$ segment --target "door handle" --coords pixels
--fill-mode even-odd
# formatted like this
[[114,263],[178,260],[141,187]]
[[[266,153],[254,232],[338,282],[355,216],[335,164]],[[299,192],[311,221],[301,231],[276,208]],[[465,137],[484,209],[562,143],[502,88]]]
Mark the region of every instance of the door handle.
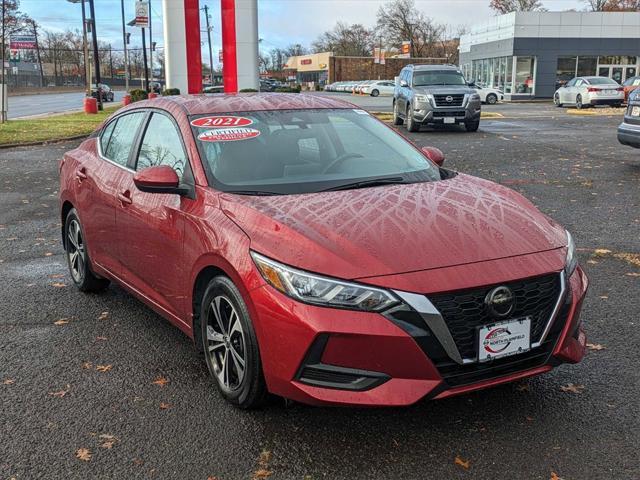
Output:
[[75,174],[79,181],[81,181],[85,179],[87,179],[86,169],[85,167],[81,167],[76,170]]
[[132,202],[130,191],[126,191],[118,194],[117,196],[120,201],[124,204],[131,204]]

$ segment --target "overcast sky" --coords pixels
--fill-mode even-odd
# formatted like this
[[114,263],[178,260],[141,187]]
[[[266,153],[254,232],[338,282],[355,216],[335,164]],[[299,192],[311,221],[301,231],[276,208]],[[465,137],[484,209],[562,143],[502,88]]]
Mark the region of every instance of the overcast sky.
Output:
[[[259,35],[262,40],[262,48],[284,47],[292,43],[301,43],[307,46],[320,34],[330,28],[339,20],[371,26],[375,24],[376,12],[385,0],[258,0],[259,10]],[[417,6],[437,22],[449,24],[455,30],[457,26],[481,22],[493,16],[493,12],[488,8],[489,0],[416,0]],[[21,9],[40,23],[44,28],[61,31],[81,27],[80,4],[72,4],[64,0],[21,0]],[[110,42],[117,48],[122,48],[120,0],[95,0],[96,8],[97,30],[100,39]],[[220,47],[220,21],[219,0],[200,0],[200,6],[208,5],[212,16],[214,52],[215,58]],[[162,46],[162,0],[151,0],[154,40]],[[543,0],[544,6],[551,11],[574,9],[584,9],[584,4],[579,0]],[[125,0],[126,21],[133,18],[134,0]],[[131,30],[134,45],[140,43],[139,29],[127,27]],[[206,35],[203,34],[203,59],[208,59],[205,48]]]

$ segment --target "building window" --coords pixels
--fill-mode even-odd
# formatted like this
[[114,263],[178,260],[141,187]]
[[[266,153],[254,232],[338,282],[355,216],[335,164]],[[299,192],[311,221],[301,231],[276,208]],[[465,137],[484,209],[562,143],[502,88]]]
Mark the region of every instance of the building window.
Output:
[[515,86],[515,94],[532,94],[534,89],[534,71],[535,57],[516,57]]
[[637,63],[637,57],[633,56],[601,56],[597,58],[600,65],[633,65]]
[[556,82],[555,87],[557,89],[563,86],[570,80],[576,76],[577,62],[577,56],[560,56],[557,60]]
[[597,68],[598,58],[595,56],[578,56],[577,72],[576,76],[592,76],[596,74]]

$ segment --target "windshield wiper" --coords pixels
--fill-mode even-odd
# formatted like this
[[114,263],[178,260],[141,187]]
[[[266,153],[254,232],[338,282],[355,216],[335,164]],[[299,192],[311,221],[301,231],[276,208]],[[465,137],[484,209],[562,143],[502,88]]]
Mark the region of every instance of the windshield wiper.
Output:
[[283,195],[281,193],[265,191],[253,190],[228,190],[223,193],[228,193],[242,195],[265,196]]
[[405,181],[403,177],[388,177],[384,178],[380,178],[349,183],[336,186],[321,190],[321,192],[334,191],[354,189],[387,185],[413,183]]

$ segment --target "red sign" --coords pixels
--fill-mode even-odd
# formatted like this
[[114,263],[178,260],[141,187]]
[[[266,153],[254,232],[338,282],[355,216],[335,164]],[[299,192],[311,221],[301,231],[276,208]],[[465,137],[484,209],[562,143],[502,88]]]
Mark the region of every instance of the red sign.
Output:
[[249,128],[240,127],[242,128],[222,128],[211,130],[209,130],[198,135],[198,139],[205,142],[225,142],[246,140],[257,137],[261,134],[260,130]]
[[36,39],[34,35],[14,35],[10,37],[10,49],[13,50],[36,49]]
[[301,65],[308,65],[312,64],[312,59],[304,59],[300,61]]
[[201,128],[213,128],[236,127],[244,127],[253,124],[253,120],[244,117],[232,116],[212,116],[208,117],[204,117],[193,120],[190,125]]

